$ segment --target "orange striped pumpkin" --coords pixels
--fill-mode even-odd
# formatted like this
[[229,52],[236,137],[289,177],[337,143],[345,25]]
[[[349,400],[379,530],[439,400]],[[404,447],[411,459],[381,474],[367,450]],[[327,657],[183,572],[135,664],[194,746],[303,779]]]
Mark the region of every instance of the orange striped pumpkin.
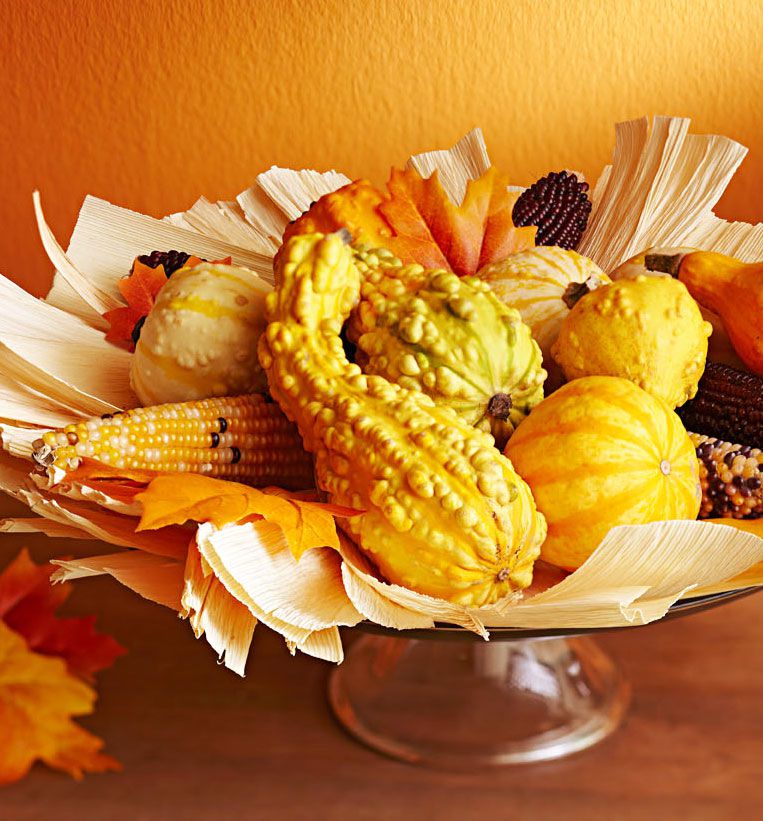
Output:
[[550,362],[550,348],[556,340],[563,321],[574,303],[574,294],[581,295],[586,289],[575,288],[592,279],[591,287],[611,283],[609,277],[591,260],[573,251],[551,246],[547,247],[538,247],[511,255],[503,260],[485,267],[478,272],[478,276],[486,280],[500,299],[507,305],[518,310],[523,320],[530,328],[543,353],[545,366]]
[[505,451],[518,473],[531,488],[537,506],[548,522],[548,536],[541,549],[542,558],[553,565],[569,569],[579,568],[613,526],[676,519],[695,519],[699,512],[701,494],[695,450],[678,416],[663,402],[624,378],[594,375],[569,382],[538,405],[516,430]]

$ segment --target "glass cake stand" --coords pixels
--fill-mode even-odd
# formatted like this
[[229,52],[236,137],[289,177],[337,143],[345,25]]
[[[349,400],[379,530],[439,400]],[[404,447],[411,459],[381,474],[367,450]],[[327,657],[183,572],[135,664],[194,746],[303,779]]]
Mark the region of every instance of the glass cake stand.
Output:
[[[444,625],[427,630],[392,631],[367,622],[357,627],[365,634],[351,645],[345,661],[332,672],[328,688],[329,703],[337,719],[350,734],[372,749],[405,762],[446,769],[504,765],[556,759],[590,747],[611,734],[621,722],[629,705],[630,687],[612,659],[586,634],[601,630],[536,630],[492,628],[489,642],[461,628]],[[757,591],[757,587],[682,600],[672,607],[665,618],[674,618],[706,610]]]

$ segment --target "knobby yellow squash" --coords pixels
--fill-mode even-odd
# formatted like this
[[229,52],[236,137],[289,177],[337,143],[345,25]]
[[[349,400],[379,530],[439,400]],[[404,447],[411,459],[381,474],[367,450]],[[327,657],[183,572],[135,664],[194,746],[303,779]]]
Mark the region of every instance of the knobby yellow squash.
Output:
[[699,251],[667,257],[663,255],[651,255],[646,258],[646,266],[666,271],[677,277],[687,288],[700,305],[718,314],[721,318],[735,350],[747,368],[758,375],[763,375],[763,262],[745,263],[723,254]]
[[699,380],[704,370],[711,325],[703,320],[698,306],[682,283],[668,277],[640,277],[618,281],[584,296],[577,303],[564,321],[557,340],[552,347],[552,354],[568,380],[590,375],[608,375],[626,378],[674,407],[681,405],[696,394]]
[[364,512],[345,521],[349,532],[386,579],[426,594],[469,605],[488,604],[531,582],[533,564],[545,534],[545,521],[537,511],[528,487],[517,475],[508,459],[494,448],[492,436],[469,425],[450,408],[439,406],[423,393],[401,387],[379,376],[366,375],[346,358],[339,332],[360,294],[360,276],[351,250],[338,235],[295,235],[282,248],[276,264],[276,290],[267,298],[268,327],[260,339],[259,354],[272,394],[288,417],[297,423],[306,448],[315,454],[317,483],[333,501]]
[[571,381],[538,405],[510,439],[506,451],[519,474],[525,479],[548,523],[548,536],[542,547],[541,558],[559,567],[574,569],[581,565],[614,525],[639,524],[660,520],[697,518],[701,498],[696,451],[678,416],[663,402],[628,381],[619,377],[595,376]]

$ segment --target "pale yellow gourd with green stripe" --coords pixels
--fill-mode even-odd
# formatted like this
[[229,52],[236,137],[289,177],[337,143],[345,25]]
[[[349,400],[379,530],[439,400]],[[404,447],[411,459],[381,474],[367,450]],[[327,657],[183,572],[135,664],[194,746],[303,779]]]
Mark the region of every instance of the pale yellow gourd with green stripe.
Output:
[[488,282],[495,293],[508,307],[518,310],[523,320],[529,327],[543,354],[544,366],[548,367],[550,360],[550,349],[557,337],[563,321],[577,300],[587,292],[610,282],[610,278],[591,260],[571,250],[551,246],[535,248],[511,255],[504,260],[485,267],[478,272],[478,276]]
[[626,379],[611,376],[592,376],[571,381],[540,403],[514,433],[505,452],[531,489],[537,505],[548,521],[548,536],[541,549],[542,559],[569,570],[581,566],[613,526],[677,519],[695,519],[699,513],[701,493],[695,449],[677,414],[665,403]]
[[257,342],[265,326],[264,301],[272,287],[250,269],[226,264],[204,263],[175,272],[161,289],[141,331],[132,362],[130,378],[133,389],[144,406],[197,400],[217,396],[243,395],[265,390],[267,382],[257,358]]

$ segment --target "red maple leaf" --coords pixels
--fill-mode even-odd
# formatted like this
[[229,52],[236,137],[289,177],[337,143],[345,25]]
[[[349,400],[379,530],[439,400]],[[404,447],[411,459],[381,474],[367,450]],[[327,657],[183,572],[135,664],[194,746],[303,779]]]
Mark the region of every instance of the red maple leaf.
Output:
[[49,565],[35,565],[26,550],[22,550],[18,555],[0,574],[0,619],[10,628],[25,639],[29,649],[41,654],[63,658],[70,672],[91,682],[95,673],[110,666],[125,650],[117,641],[108,635],[97,633],[94,627],[95,617],[73,618],[56,618],[56,611],[70,595],[71,587],[67,584],[51,585],[50,578],[53,568]]

